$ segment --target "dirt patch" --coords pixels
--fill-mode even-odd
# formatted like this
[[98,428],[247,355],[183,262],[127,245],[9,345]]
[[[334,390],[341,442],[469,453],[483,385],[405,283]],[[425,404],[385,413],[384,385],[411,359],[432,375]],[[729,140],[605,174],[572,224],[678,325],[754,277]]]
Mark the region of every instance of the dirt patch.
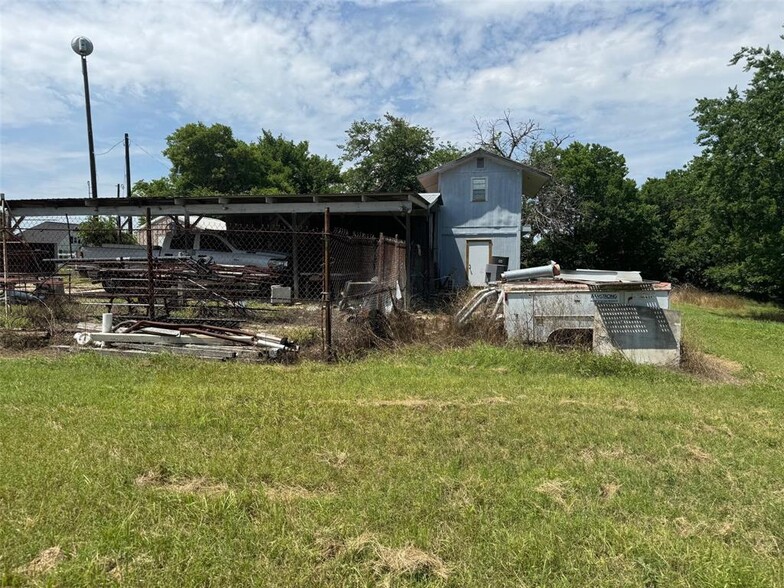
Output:
[[16,569],[16,572],[22,574],[30,576],[36,576],[48,573],[52,570],[65,559],[65,554],[59,546],[54,546],[40,552],[37,556],[26,565]]
[[333,497],[334,493],[329,491],[311,490],[300,486],[278,485],[264,487],[264,492],[267,498],[272,501],[281,502],[290,502],[298,500],[309,500]]
[[335,540],[326,541],[322,546],[321,555],[324,560],[342,559],[349,560],[364,560],[368,562],[376,574],[382,576],[405,576],[417,578],[431,577],[446,580],[449,576],[449,570],[445,563],[438,556],[424,551],[412,545],[407,545],[400,548],[394,548],[382,545],[373,533],[363,533],[358,536],[345,541]]
[[219,494],[228,491],[228,485],[221,483],[215,483],[204,477],[196,477],[192,478],[182,477],[176,477],[160,469],[151,470],[136,478],[135,485],[139,487],[150,487],[176,493],[189,494],[210,495]]

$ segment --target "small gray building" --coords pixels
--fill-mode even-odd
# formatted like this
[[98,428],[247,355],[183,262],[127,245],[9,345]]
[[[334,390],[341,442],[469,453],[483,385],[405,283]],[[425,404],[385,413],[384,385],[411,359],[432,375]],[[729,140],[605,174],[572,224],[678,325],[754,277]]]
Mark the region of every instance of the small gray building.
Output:
[[47,257],[65,258],[74,257],[82,243],[78,235],[78,225],[52,221],[45,221],[22,231],[21,236],[26,242],[35,248],[43,249]]
[[481,148],[417,177],[427,193],[440,193],[442,205],[437,212],[433,255],[437,265],[438,277],[451,277],[452,284],[456,287],[485,285],[485,266],[496,256],[509,258],[509,269],[520,268],[521,231],[522,225],[521,212],[523,197],[533,199],[550,178],[549,174]]

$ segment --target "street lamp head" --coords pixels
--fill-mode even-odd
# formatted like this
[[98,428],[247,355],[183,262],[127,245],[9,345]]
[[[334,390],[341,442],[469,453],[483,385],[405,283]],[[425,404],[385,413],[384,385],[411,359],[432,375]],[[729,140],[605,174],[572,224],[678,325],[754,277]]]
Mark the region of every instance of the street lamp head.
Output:
[[83,57],[90,55],[93,51],[93,43],[87,38],[83,36],[79,36],[73,38],[71,42],[71,46],[74,52],[78,54]]

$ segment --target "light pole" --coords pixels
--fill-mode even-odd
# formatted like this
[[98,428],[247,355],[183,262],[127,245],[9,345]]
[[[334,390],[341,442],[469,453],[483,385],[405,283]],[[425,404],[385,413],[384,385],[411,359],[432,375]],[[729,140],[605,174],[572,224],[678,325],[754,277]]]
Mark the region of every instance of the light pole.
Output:
[[91,194],[92,198],[97,198],[97,186],[95,158],[92,125],[87,65],[87,61],[86,57],[92,53],[93,49],[93,44],[87,37],[80,36],[72,39],[71,44],[72,50],[81,57],[86,109],[89,155],[91,179]]

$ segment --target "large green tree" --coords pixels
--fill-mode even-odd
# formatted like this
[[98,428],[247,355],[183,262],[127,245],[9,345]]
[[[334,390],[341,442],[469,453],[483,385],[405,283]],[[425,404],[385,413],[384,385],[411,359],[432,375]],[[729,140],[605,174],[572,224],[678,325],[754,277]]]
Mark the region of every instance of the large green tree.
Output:
[[257,150],[267,172],[267,180],[273,189],[287,193],[307,194],[328,193],[336,191],[342,179],[339,166],[332,160],[310,153],[307,140],[296,143],[280,135],[276,137],[269,131],[263,130],[262,134],[253,146]]
[[139,181],[134,186],[134,192],[139,195],[152,196],[259,193],[263,194],[286,193],[319,193],[331,191],[341,180],[340,168],[334,161],[310,153],[308,141],[296,143],[281,136],[275,136],[265,129],[256,142],[247,143],[235,138],[230,127],[218,123],[208,126],[199,122],[184,125],[167,137],[167,146],[163,153],[171,162],[172,166],[169,176],[151,181]]
[[[531,163],[546,169],[555,177],[534,202],[530,201],[525,208],[528,219],[535,213],[545,218],[534,224],[534,234],[531,241],[533,250],[525,256],[532,260],[555,259],[568,268],[583,267],[603,269],[639,269],[647,276],[655,277],[659,254],[654,236],[656,224],[655,209],[642,200],[634,181],[629,176],[624,156],[608,147],[596,144],[584,144],[576,141],[564,148],[552,142],[546,142],[531,151]],[[550,202],[545,208],[541,202]]]
[[640,190],[641,200],[654,209],[654,215],[657,221],[651,236],[657,250],[661,252],[659,264],[659,277],[692,284],[705,288],[716,287],[705,274],[715,261],[713,249],[712,225],[699,195],[704,192],[705,170],[705,158],[696,158],[682,169],[668,171],[664,178],[649,178]]
[[732,58],[731,65],[744,63],[744,70],[754,72],[749,85],[743,92],[731,88],[725,98],[704,98],[698,101],[692,117],[699,127],[698,143],[704,150],[682,170],[669,172],[664,178],[649,180],[642,189],[643,199],[656,207],[661,221],[659,230],[666,264],[672,277],[699,285],[758,297],[784,299],[784,151],[784,55],[778,50],[744,47]]
[[177,191],[186,193],[195,189],[201,189],[223,194],[248,192],[254,187],[264,184],[264,175],[259,154],[247,144],[234,138],[231,127],[217,123],[208,127],[202,122],[185,124],[167,137],[167,148],[162,152],[172,163],[170,177]]
[[348,141],[340,146],[343,151],[342,161],[352,165],[345,175],[346,188],[350,191],[361,192],[367,191],[376,192],[414,191],[421,189],[416,176],[463,155],[464,151],[451,144],[438,141],[431,129],[414,125],[402,118],[387,114],[382,119],[354,121],[346,132]]
[[764,48],[743,48],[733,57],[732,64],[744,63],[744,70],[754,72],[749,86],[743,93],[732,88],[724,99],[699,99],[693,116],[700,129],[698,140],[708,164],[701,198],[710,216],[715,264],[705,273],[721,287],[740,293],[784,297],[784,56],[781,51]]

